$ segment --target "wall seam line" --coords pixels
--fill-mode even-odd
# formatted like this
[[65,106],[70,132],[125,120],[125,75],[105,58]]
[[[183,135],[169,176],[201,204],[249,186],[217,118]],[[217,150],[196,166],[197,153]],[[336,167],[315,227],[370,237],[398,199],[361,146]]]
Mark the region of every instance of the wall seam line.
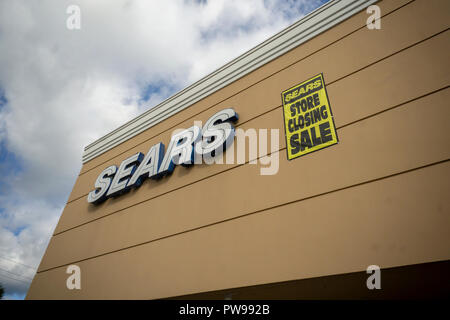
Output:
[[35,274],[39,274],[69,265],[94,259],[107,255],[123,251],[154,242],[177,236],[183,234],[195,231],[242,218],[285,206],[330,194],[364,185],[398,176],[430,167],[446,163],[450,160],[449,158],[435,162],[430,163],[417,167],[373,179],[371,179],[354,184],[307,197],[290,201],[251,212],[230,218],[193,228],[172,234],[147,241],[100,254],[79,260],[38,271]]

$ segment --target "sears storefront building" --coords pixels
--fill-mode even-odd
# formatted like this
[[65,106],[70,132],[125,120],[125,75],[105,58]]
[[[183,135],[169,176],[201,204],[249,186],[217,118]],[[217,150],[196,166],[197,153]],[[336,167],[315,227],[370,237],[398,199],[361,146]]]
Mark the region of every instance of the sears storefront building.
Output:
[[[441,297],[449,294],[450,238],[450,137],[446,129],[450,118],[450,62],[450,2],[445,0],[382,0],[332,0],[291,26],[153,108],[86,147],[81,170],[28,293],[27,299],[159,299],[163,298],[238,299],[394,298]],[[366,268],[373,265],[381,267],[381,289],[368,289]],[[246,160],[207,164],[201,160],[208,155],[239,155],[243,149]],[[381,9],[381,28],[368,28],[366,8],[375,4]],[[67,289],[68,267],[75,265],[81,270],[81,289]],[[253,153],[250,133],[245,139],[246,145],[241,149],[236,138],[239,131],[257,133],[258,153]],[[261,132],[267,133],[266,155],[261,155]]]

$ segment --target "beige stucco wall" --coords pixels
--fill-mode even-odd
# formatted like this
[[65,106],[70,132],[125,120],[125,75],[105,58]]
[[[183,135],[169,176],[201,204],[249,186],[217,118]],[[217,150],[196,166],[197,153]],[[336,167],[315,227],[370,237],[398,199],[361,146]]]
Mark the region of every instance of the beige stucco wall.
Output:
[[[450,50],[450,2],[444,0],[388,1],[378,2],[383,16],[381,30],[368,30],[365,26],[367,14],[362,12],[144,132],[84,164],[26,298],[160,298],[237,287],[365,270],[371,264],[389,267],[450,259],[450,202],[447,197],[450,190],[450,137],[446,131],[450,114],[450,65],[448,57]],[[226,107],[233,107],[240,116],[236,128],[264,128],[280,130],[279,173],[272,176],[259,175],[260,164],[200,165],[189,168],[177,167],[172,175],[159,181],[148,180],[140,188],[96,206],[87,203],[86,198],[100,172],[109,165],[115,165],[136,152],[146,153],[153,144],[160,142],[167,144],[174,129],[190,127],[195,120],[206,121],[212,114]],[[339,144],[291,161],[286,160],[281,95],[282,91],[319,73],[323,73],[339,139]],[[65,268],[71,264],[78,264],[82,271],[82,290],[67,290]]]

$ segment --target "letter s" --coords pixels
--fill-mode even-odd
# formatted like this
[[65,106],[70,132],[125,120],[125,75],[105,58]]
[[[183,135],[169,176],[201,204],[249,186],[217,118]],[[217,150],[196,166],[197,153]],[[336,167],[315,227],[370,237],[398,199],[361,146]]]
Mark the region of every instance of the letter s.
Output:
[[234,137],[235,133],[234,126],[228,121],[235,122],[238,120],[238,115],[232,108],[228,108],[218,112],[209,118],[205,124],[202,131],[203,139],[201,144],[201,148],[200,152],[203,155],[210,154],[214,151],[216,155],[223,151],[223,147],[225,144],[225,147],[229,146]]
[[95,189],[89,193],[87,199],[89,203],[99,203],[106,199],[106,194],[110,186],[112,179],[117,171],[117,167],[113,165],[107,168],[101,172],[97,179],[95,183]]

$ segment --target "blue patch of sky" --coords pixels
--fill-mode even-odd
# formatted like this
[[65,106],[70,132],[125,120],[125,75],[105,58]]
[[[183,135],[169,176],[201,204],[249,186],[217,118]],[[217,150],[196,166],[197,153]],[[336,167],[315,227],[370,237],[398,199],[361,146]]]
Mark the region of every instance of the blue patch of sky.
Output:
[[203,5],[207,4],[208,1],[206,0],[184,0],[184,3],[189,5],[192,4],[199,5]]
[[[11,184],[15,176],[23,170],[23,166],[20,161],[14,153],[9,152],[6,146],[6,143],[3,139],[0,143],[0,197],[7,197],[10,190]],[[11,228],[7,228],[16,236],[28,226],[22,225],[17,227]],[[8,218],[9,214],[5,207],[0,202],[0,217]]]
[[[160,82],[156,82],[150,83],[142,87],[140,94],[139,104],[145,104],[145,102],[149,101],[153,95],[159,95],[162,100],[166,99],[175,93],[178,89],[177,87],[168,83],[163,81],[158,81]],[[154,106],[150,106],[148,107],[152,107]]]
[[[0,143],[0,196],[7,197],[10,189],[10,185],[13,180],[14,176],[18,175],[23,169],[23,165],[16,155],[7,149],[6,143],[3,139]],[[25,225],[13,226],[7,226],[5,227],[17,237],[22,231],[28,227],[26,223]],[[0,202],[0,217],[7,219],[10,214]]]
[[26,294],[18,293],[13,293],[9,294],[8,292],[5,292],[3,299],[14,300],[24,300],[26,296]]
[[[313,0],[307,3],[294,0],[284,1],[282,5],[271,8],[285,20],[292,21],[292,23],[330,1],[331,0]],[[249,33],[254,29],[259,27],[256,16],[253,19],[249,20],[244,23],[236,25],[231,29],[221,28],[219,23],[215,29],[214,27],[200,32],[201,39],[203,42],[207,42],[218,37],[219,35],[223,35],[227,37],[231,37],[243,33]],[[265,0],[265,6],[268,7],[274,5]]]
[[[3,229],[4,228],[14,234],[15,237],[19,236],[21,232],[29,227],[29,224],[22,224],[22,225],[15,227],[10,226],[12,225],[3,225]],[[4,211],[4,209],[0,208],[0,218],[7,219],[11,216]]]
[[27,228],[27,226],[20,226],[15,229],[13,230],[12,231],[15,236],[18,236],[23,230]]
[[1,181],[0,190],[0,195],[3,191],[2,188],[3,184],[2,180],[6,180],[10,177],[19,174],[23,170],[23,166],[19,158],[13,153],[8,150],[7,147],[6,141],[2,140],[0,143],[0,183]]
[[8,101],[6,97],[5,93],[2,87],[0,87],[0,111],[8,102]]
[[215,39],[221,35],[227,37],[231,37],[236,36],[241,33],[250,33],[256,26],[256,18],[252,21],[247,21],[244,23],[237,25],[232,28],[223,28],[219,25],[216,27],[211,27],[207,29],[200,31],[201,42],[207,43],[211,40]]
[[140,102],[144,102],[149,100],[152,95],[157,94],[160,92],[161,88],[161,84],[153,84],[153,83],[144,87],[141,91],[140,98],[141,96]]
[[284,19],[289,20],[293,22],[310,13],[324,4],[331,0],[311,0],[307,2],[292,0],[284,1],[283,6],[280,6],[279,14],[283,16]]
[[[9,182],[11,177],[17,175],[23,170],[23,166],[19,158],[13,153],[9,151],[6,141],[3,138],[0,142],[0,195],[4,194],[7,190]],[[0,86],[0,112],[4,110],[1,110],[8,104],[8,100],[6,97],[4,89]],[[5,131],[3,134],[7,134]]]

